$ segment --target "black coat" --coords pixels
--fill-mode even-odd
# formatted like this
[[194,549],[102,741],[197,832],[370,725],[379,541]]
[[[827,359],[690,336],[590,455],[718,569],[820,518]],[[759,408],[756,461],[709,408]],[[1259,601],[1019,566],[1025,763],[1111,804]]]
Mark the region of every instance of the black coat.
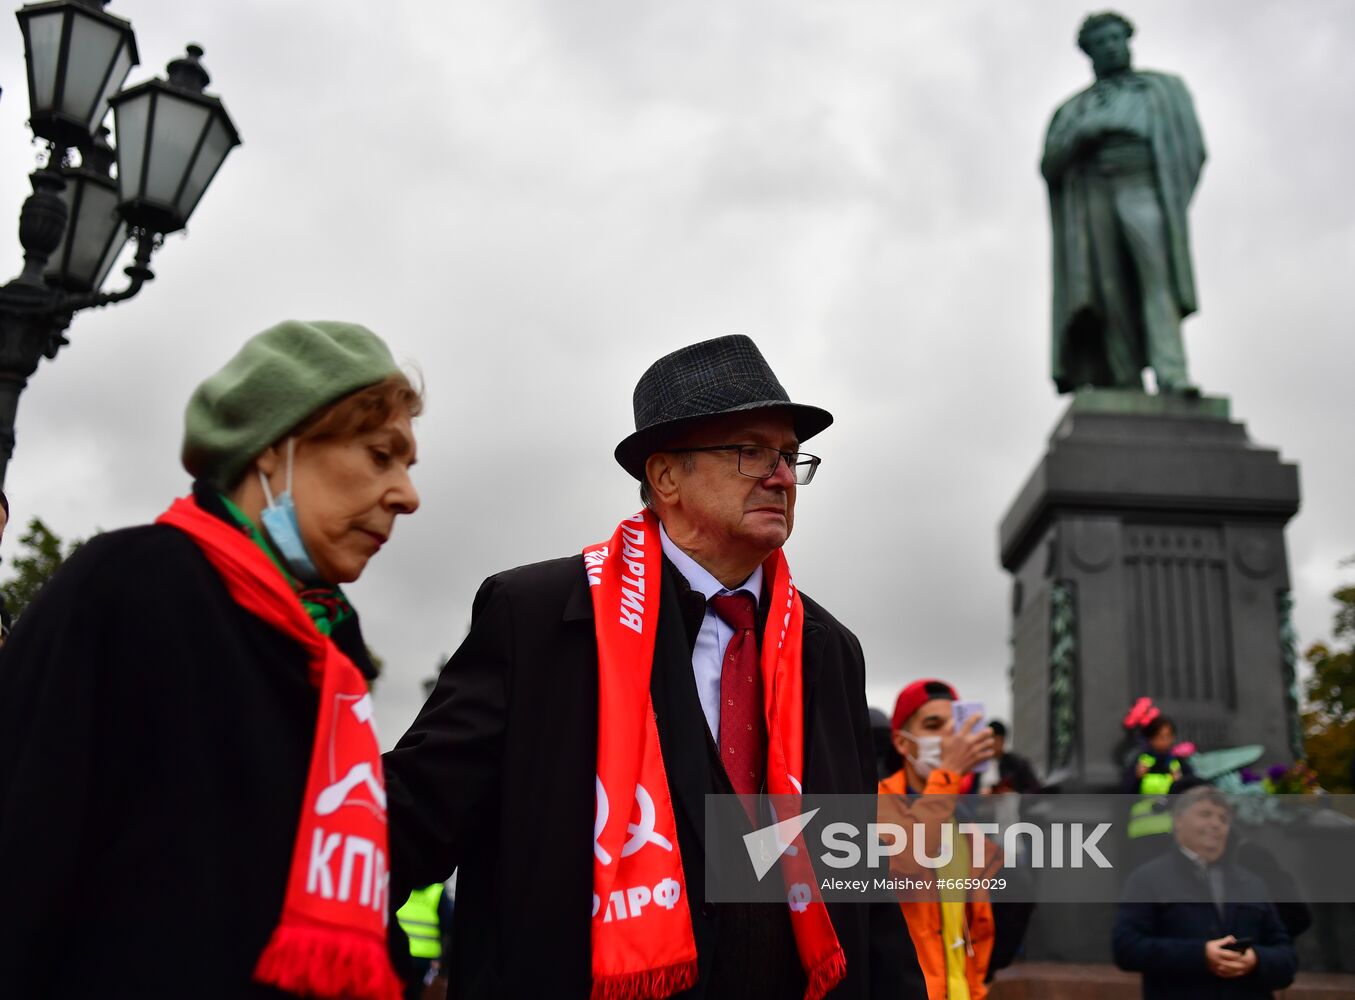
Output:
[[[584,998],[589,995],[597,718],[597,659],[592,603],[580,555],[511,570],[486,580],[475,599],[470,633],[444,668],[435,690],[407,734],[386,758],[392,834],[393,900],[407,887],[445,879],[459,865],[451,976],[454,996],[478,998],[524,997]],[[665,560],[651,689],[675,814],[700,971],[698,986],[684,996],[705,997],[714,962],[739,962],[733,911],[704,901],[704,794],[723,791],[712,778],[708,731],[693,681],[689,617],[699,623],[704,603]],[[804,670],[806,733],[805,793],[870,793],[876,788],[861,649],[855,637],[812,601],[805,597]],[[828,906],[849,972],[834,998],[926,998],[925,986],[897,904]]]
[[[98,536],[68,560],[22,616],[0,656],[0,857],[5,859],[4,887],[0,892],[0,995],[16,998],[273,998],[285,994],[251,983],[252,970],[280,916],[312,746],[318,701],[301,647],[234,603],[214,568],[187,534],[167,526],[142,526]],[[341,629],[340,646],[355,657],[362,638],[355,628]]]
[[[1131,872],[1125,886],[1126,899],[1155,899],[1163,902],[1127,902],[1120,904],[1112,936],[1115,961],[1123,969],[1142,972],[1144,1000],[1211,1000],[1217,998],[1267,998],[1293,981],[1297,966],[1296,953],[1273,905],[1268,902],[1264,884],[1256,875],[1230,861],[1224,861],[1224,909],[1220,914],[1197,867],[1176,848]],[[1239,939],[1252,937],[1259,964],[1247,977],[1221,979],[1208,972],[1204,943],[1230,934]]]
[[1040,793],[1043,787],[1030,763],[1023,757],[1015,753],[1007,752],[998,760],[999,784],[1018,793]]

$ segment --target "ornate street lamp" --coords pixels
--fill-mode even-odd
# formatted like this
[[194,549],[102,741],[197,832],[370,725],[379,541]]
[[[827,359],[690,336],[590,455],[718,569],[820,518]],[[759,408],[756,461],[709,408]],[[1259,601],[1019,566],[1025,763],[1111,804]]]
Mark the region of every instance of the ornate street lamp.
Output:
[[[153,275],[148,263],[166,234],[182,229],[239,136],[219,99],[202,93],[210,78],[200,64],[202,49],[190,44],[187,55],[168,64],[168,80],[152,80],[118,92],[139,55],[129,22],[104,12],[108,0],[61,0],[24,6],[17,13],[24,40],[30,99],[30,125],[35,135],[50,142],[47,164],[29,176],[34,190],[22,207],[19,226],[25,261],[22,273],[0,289],[0,486],[14,447],[14,421],[20,395],[43,357],[52,358],[67,341],[64,334],[76,311],[132,298]],[[99,290],[129,237],[137,242],[134,263],[125,269],[129,286],[111,294]],[[118,140],[116,153],[109,145],[103,121],[112,107]],[[67,159],[72,146],[79,150],[78,166]],[[116,157],[117,178],[110,173]]]
[[118,211],[118,185],[110,174],[116,153],[107,141],[108,129],[100,125],[97,136],[81,147],[81,163],[80,167],[64,166],[59,171],[66,184],[61,196],[67,207],[69,222],[61,243],[52,254],[43,275],[47,284],[73,292],[88,292],[100,288],[128,239],[126,227]]
[[201,196],[231,149],[241,142],[220,100],[202,93],[210,78],[199,62],[203,49],[189,44],[188,55],[168,64],[169,81],[152,80],[118,94],[111,100],[118,137],[120,211],[132,226],[168,233],[182,229]]
[[30,98],[30,126],[36,136],[50,140],[63,149],[86,141],[105,117],[109,98],[121,87],[129,72],[139,61],[131,23],[102,11],[108,0],[80,0],[76,2],[51,2],[28,5],[16,13],[24,38]]

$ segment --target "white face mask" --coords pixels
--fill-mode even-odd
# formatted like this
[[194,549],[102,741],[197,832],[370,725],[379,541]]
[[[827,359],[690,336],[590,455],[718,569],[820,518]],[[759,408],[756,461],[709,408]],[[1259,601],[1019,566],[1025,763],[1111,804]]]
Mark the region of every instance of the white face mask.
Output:
[[903,736],[913,741],[917,746],[917,756],[905,753],[904,755],[912,765],[918,776],[925,779],[935,769],[940,766],[942,750],[941,746],[942,738],[938,735],[932,735],[916,737],[905,731],[901,731]]

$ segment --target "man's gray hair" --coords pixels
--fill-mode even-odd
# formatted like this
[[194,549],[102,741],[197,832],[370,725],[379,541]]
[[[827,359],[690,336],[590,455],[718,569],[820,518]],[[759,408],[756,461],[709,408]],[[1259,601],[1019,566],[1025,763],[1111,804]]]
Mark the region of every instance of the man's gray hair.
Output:
[[1091,32],[1108,23],[1119,23],[1125,30],[1127,38],[1132,37],[1134,33],[1134,28],[1131,22],[1121,14],[1111,11],[1088,15],[1080,27],[1077,39],[1077,45],[1084,53],[1088,53],[1087,44],[1087,39]]
[[1198,785],[1178,795],[1171,796],[1173,817],[1178,817],[1201,802],[1207,802],[1222,808],[1231,819],[1233,812],[1233,808],[1226,795],[1214,787],[1207,785]]

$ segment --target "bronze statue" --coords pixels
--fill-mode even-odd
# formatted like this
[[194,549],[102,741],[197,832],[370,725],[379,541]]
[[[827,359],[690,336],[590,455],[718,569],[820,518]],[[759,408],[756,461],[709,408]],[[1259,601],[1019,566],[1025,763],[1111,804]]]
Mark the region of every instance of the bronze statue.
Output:
[[1081,27],[1077,44],[1091,59],[1097,81],[1068,100],[1054,114],[1047,133],[1041,170],[1048,184],[1053,234],[1053,315],[1052,374],[1060,394],[1086,386],[1143,389],[1142,370],[1153,368],[1159,391],[1192,394],[1181,335],[1181,320],[1198,308],[1188,241],[1187,209],[1205,159],[1204,143],[1189,94],[1179,77],[1131,69],[1128,41],[1134,30],[1129,21],[1115,12],[1090,15]]

